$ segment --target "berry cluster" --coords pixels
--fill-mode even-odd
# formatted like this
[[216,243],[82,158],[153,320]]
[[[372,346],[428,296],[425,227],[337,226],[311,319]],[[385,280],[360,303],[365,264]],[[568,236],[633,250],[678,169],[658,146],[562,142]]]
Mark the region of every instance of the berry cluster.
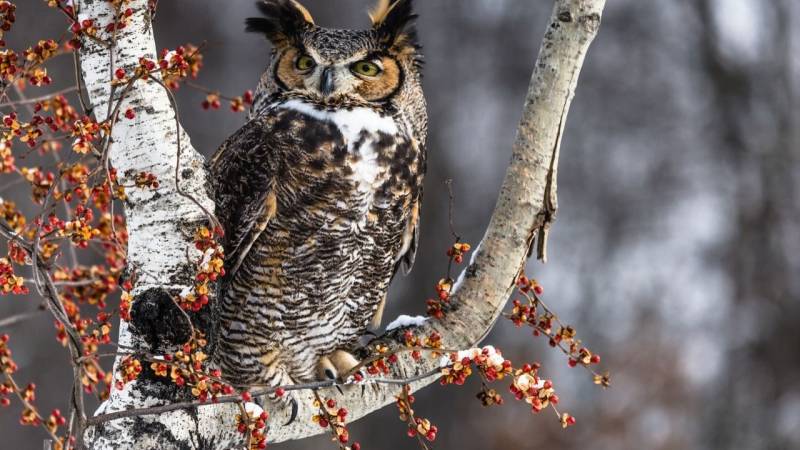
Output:
[[459,385],[463,385],[468,377],[473,373],[472,367],[475,366],[480,372],[482,377],[485,381],[490,382],[501,380],[506,376],[512,373],[512,366],[511,362],[503,358],[501,352],[493,347],[488,346],[481,349],[475,348],[450,354],[448,358],[449,364],[441,370],[440,384],[445,385],[452,384]]
[[427,300],[427,314],[437,319],[441,319],[445,317],[445,312],[449,304],[454,282],[450,276],[450,273],[453,263],[460,264],[463,262],[463,256],[471,250],[471,246],[466,243],[457,242],[447,250],[447,255],[449,259],[448,268],[448,273],[447,278],[440,280],[437,284],[436,289],[437,297]]
[[332,438],[339,446],[341,450],[359,450],[361,447],[359,443],[355,443],[350,447],[347,446],[350,440],[349,432],[346,425],[346,420],[348,413],[347,409],[343,407],[338,407],[335,399],[323,399],[317,396],[314,405],[320,412],[312,417],[312,421],[323,428],[329,428],[331,432]]
[[173,50],[166,49],[162,50],[158,64],[164,84],[174,90],[179,88],[182,81],[189,77],[196,79],[203,64],[203,56],[198,47],[190,44],[186,44]]
[[[0,38],[4,37],[4,33],[9,31],[13,25],[16,19],[15,13],[16,9],[16,5],[15,5],[9,1],[4,0],[0,2]],[[2,46],[6,45],[3,41]]]
[[215,402],[220,395],[230,395],[234,393],[233,388],[222,381],[220,369],[207,370],[206,365],[208,357],[204,350],[207,345],[205,338],[199,334],[172,354],[167,354],[153,361],[150,366],[156,376],[168,378],[179,387],[187,386],[195,398],[202,402],[210,401]]
[[13,267],[7,258],[0,258],[0,295],[17,294],[28,294],[29,290],[24,284],[24,280],[22,277],[15,275]]
[[455,263],[460,264],[463,262],[463,256],[471,250],[470,244],[466,243],[457,242],[447,251],[447,256],[452,258]]
[[551,380],[543,380],[538,377],[538,372],[541,364],[535,363],[533,364],[527,364],[515,372],[513,382],[509,389],[516,399],[530,404],[534,413],[538,413],[552,404],[556,405],[559,401],[552,384]]
[[442,342],[441,335],[434,331],[428,337],[422,338],[415,335],[411,329],[405,331],[404,336],[404,342],[407,349],[411,350],[411,356],[415,361],[419,361],[422,357],[422,349],[429,350],[435,350],[431,353],[431,357],[435,358],[439,356],[439,352],[434,351],[442,348]]
[[228,100],[231,112],[241,112],[245,111],[247,106],[251,106],[253,103],[253,92],[250,90],[245,91],[244,95],[233,97],[225,96],[216,91],[206,88],[195,83],[189,83],[189,86],[207,94],[201,105],[204,110],[210,110],[208,109],[218,110],[221,106],[221,100]]
[[[93,38],[97,38],[97,34],[98,30],[93,19],[88,19],[80,21],[75,19],[70,27],[70,31],[73,33],[73,37],[67,42],[67,47],[72,50],[77,50],[82,47],[81,36],[87,36]],[[51,1],[51,7],[55,7],[54,2]]]
[[134,182],[137,187],[141,188],[158,189],[160,184],[155,174],[150,173],[146,172],[139,172],[134,178]]
[[242,96],[238,96],[230,99],[230,107],[231,111],[236,112],[241,112],[245,111],[246,106],[252,105],[253,101],[253,93],[251,90],[247,90]]
[[240,414],[236,416],[237,429],[239,433],[247,435],[248,443],[247,449],[251,450],[259,450],[267,448],[267,432],[266,423],[269,417],[269,414],[253,403],[247,403],[244,408],[244,414]]
[[131,355],[126,355],[120,360],[119,367],[115,374],[115,387],[119,390],[124,389],[125,385],[137,379],[143,369],[142,365],[140,360]]
[[73,123],[71,135],[75,138],[72,145],[72,150],[79,154],[86,154],[95,149],[94,148],[93,143],[101,137],[100,133],[103,128],[93,119],[89,117],[84,117],[80,120],[77,120]]
[[601,375],[593,371],[591,367],[600,363],[601,359],[599,355],[593,353],[578,340],[576,330],[571,326],[561,323],[557,316],[545,305],[541,298],[544,290],[539,283],[521,274],[517,281],[517,287],[524,300],[517,299],[513,300],[513,309],[505,316],[518,327],[527,326],[533,329],[533,335],[546,337],[550,346],[559,348],[568,356],[568,366],[573,367],[580,365],[587,368],[592,374],[595,383],[606,387],[610,385],[610,378],[608,374]]
[[423,438],[429,442],[435,441],[439,429],[427,419],[416,417],[412,405],[415,401],[415,397],[411,393],[409,385],[404,385],[399,395],[395,397],[400,419],[408,425],[407,432],[408,437],[412,438],[416,437],[420,439],[420,443],[423,448],[428,448],[422,440]]
[[59,47],[58,43],[51,39],[47,40],[42,40],[38,41],[37,45],[30,47],[23,52],[23,56],[27,62],[37,65],[41,65],[51,58],[57,55]]
[[225,274],[224,263],[224,253],[217,239],[223,237],[223,230],[216,226],[213,231],[206,227],[201,227],[195,234],[195,247],[203,254],[196,265],[195,285],[181,293],[178,303],[183,309],[197,312],[209,303],[209,294],[211,290],[211,284],[215,282]]

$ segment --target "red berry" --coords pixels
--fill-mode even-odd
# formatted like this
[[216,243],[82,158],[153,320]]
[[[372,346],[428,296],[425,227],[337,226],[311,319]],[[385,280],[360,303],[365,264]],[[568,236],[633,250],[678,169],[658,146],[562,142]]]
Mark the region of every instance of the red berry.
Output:
[[285,395],[285,391],[283,388],[279,388],[275,391],[275,395],[278,397],[282,397]]
[[252,398],[249,392],[247,391],[245,391],[241,393],[241,395],[242,399],[247,402],[251,401]]
[[356,442],[352,445],[351,449],[354,450],[361,450],[361,446],[360,443]]
[[134,119],[135,117],[135,113],[132,108],[131,110],[130,108],[125,111],[125,117],[130,120]]
[[115,74],[116,78],[121,80],[125,78],[126,74],[125,70],[122,68],[118,68],[117,70],[116,68]]

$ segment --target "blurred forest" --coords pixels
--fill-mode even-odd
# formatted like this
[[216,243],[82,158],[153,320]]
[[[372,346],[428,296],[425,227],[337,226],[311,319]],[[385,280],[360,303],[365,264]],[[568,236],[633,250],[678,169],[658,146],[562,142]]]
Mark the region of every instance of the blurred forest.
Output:
[[[611,0],[583,71],[561,151],[559,213],[550,242],[549,264],[530,263],[529,271],[545,288],[545,299],[603,360],[603,367],[612,372],[612,387],[603,392],[582,369],[570,369],[564,357],[528,332],[502,320],[485,342],[497,345],[511,361],[542,361],[544,374],[554,378],[563,409],[578,417],[578,425],[564,431],[552,413],[535,416],[508,395],[502,408],[484,409],[475,398],[479,386],[428,388],[417,395],[416,411],[440,426],[435,449],[800,449],[800,157],[800,121],[797,114],[800,73],[800,3],[792,0]],[[429,164],[420,249],[413,274],[395,282],[386,318],[402,313],[420,314],[446,266],[445,252],[451,241],[447,218],[448,195],[444,180],[453,178],[456,229],[467,242],[478,243],[487,224],[507,165],[527,85],[552,6],[550,1],[494,0],[418,0],[420,36],[426,53],[425,85],[430,117]],[[254,87],[270,54],[266,41],[243,32],[243,19],[256,13],[252,0],[161,0],[155,24],[160,47],[205,42],[205,66],[197,83],[234,95]],[[44,314],[22,326],[0,331],[13,333],[20,380],[37,382],[41,406],[67,408],[68,353],[57,344],[51,318]],[[197,148],[208,155],[245,120],[244,114],[201,110],[203,94],[183,87],[178,95],[181,119]],[[41,38],[58,38],[66,29],[65,20],[40,0],[18,0],[18,24],[7,37],[8,46],[20,50]],[[414,449],[394,409],[389,407],[351,426],[351,435],[367,449]],[[339,28],[366,27],[368,0],[304,0],[319,24]],[[41,448],[42,430],[18,426],[17,408],[0,409],[0,447],[10,449]],[[0,318],[35,308],[37,298],[0,298]],[[324,437],[275,446],[287,450],[334,448]],[[66,84],[73,69],[70,57],[51,65],[56,80]],[[0,179],[0,196],[23,203],[27,194]]]

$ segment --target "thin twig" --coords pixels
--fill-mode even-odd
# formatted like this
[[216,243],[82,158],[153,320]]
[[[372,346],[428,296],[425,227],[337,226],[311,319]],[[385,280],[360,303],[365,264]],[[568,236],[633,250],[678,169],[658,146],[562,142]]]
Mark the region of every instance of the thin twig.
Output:
[[[0,103],[0,108],[9,107],[13,107],[34,104],[42,101],[49,100],[55,97],[62,95],[68,94],[79,90],[74,86],[66,88],[37,97],[31,98],[25,98],[24,96],[19,100],[4,103]],[[19,89],[16,83],[14,85],[15,89]]]
[[215,228],[222,228],[221,224],[213,213],[209,212],[198,200],[191,195],[183,191],[180,185],[180,164],[182,152],[181,137],[182,129],[180,123],[180,118],[177,103],[172,92],[162,81],[155,77],[151,77],[150,79],[160,85],[166,92],[175,115],[177,153],[176,157],[175,180],[176,191],[183,197],[188,199],[201,209]]
[[19,314],[8,317],[0,320],[0,328],[12,327],[19,324],[32,319],[39,317],[45,310],[43,308],[38,310]]

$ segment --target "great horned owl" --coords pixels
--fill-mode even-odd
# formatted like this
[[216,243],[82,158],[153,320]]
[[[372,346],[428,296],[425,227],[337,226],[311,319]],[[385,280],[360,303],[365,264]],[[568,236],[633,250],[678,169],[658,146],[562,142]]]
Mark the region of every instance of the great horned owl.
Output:
[[415,255],[425,161],[427,116],[420,75],[421,57],[415,36],[412,0],[380,1],[371,13],[372,29],[359,31],[318,28],[306,8],[294,0],[265,0],[257,5],[264,17],[247,19],[247,31],[263,33],[273,46],[271,61],[259,84],[249,121],[222,145],[210,162],[217,214],[225,229],[226,271],[219,297],[218,342],[215,355],[227,380],[236,386],[285,385],[341,376],[358,364],[350,351],[371,326],[379,325],[389,285],[398,268],[410,269]]

